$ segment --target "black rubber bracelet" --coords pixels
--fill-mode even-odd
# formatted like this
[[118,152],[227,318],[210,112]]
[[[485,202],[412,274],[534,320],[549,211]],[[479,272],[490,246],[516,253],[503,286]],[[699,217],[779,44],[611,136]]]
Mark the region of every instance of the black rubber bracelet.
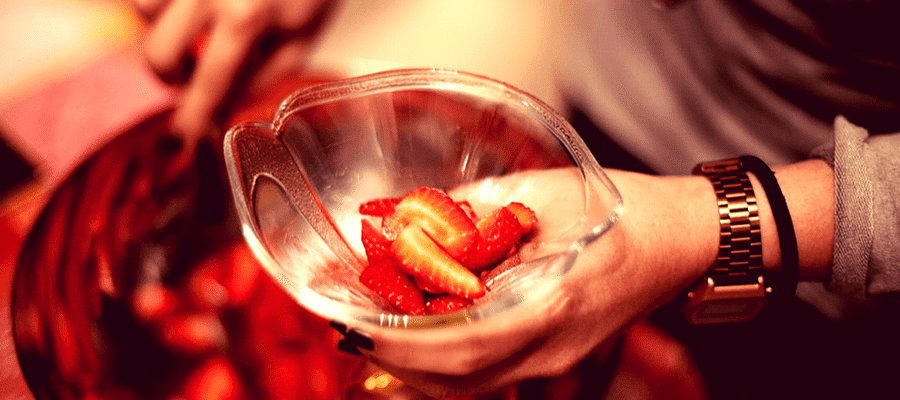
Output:
[[795,297],[799,276],[799,258],[797,241],[793,223],[787,204],[780,186],[772,170],[759,158],[752,156],[743,156],[739,158],[744,170],[754,174],[760,183],[767,197],[776,226],[780,244],[781,256],[781,267],[777,286],[773,284],[773,292],[771,296],[777,299],[788,300]]

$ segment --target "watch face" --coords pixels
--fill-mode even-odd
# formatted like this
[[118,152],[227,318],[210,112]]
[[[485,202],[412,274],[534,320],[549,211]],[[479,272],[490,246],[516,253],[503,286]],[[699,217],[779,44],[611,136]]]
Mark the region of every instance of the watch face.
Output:
[[696,324],[724,323],[729,322],[739,322],[748,320],[759,314],[766,307],[766,302],[764,298],[745,298],[739,299],[708,300],[696,305],[687,316],[689,322]]
[[708,278],[702,282],[688,294],[689,299],[683,309],[686,318],[690,324],[703,324],[737,322],[749,320],[759,314],[766,306],[766,289],[763,283],[763,277],[759,276],[757,284],[746,284],[717,286],[713,278]]

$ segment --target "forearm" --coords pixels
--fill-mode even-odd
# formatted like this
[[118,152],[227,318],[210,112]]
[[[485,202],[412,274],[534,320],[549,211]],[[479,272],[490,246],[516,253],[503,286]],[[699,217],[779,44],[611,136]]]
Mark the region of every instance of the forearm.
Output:
[[[711,184],[707,178],[698,176],[659,177],[609,169],[608,174],[622,194],[625,209],[616,229],[621,230],[612,234],[633,238],[624,242],[630,255],[625,260],[634,265],[654,265],[652,269],[638,267],[633,272],[663,275],[651,278],[660,284],[657,289],[667,286],[659,295],[662,302],[668,301],[713,266],[718,249],[720,229],[715,195]],[[805,280],[824,280],[831,269],[834,235],[834,207],[833,170],[822,160],[810,160],[775,168],[775,174],[787,202],[797,237],[800,266],[800,279]],[[776,226],[765,192],[757,180],[750,173],[759,207],[764,269],[777,270],[781,267],[780,243]]]
[[[787,203],[797,238],[801,280],[822,281],[829,275],[831,269],[834,239],[834,172],[830,165],[821,160],[812,159],[807,161],[780,166],[773,169]],[[765,192],[753,176],[751,177],[760,210],[762,244],[764,268],[778,270],[781,265],[781,255],[780,244],[774,219]]]

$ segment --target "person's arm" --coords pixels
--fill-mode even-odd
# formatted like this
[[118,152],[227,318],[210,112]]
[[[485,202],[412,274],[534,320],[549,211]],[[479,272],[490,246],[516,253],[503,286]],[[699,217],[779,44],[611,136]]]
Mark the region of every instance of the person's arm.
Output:
[[[800,268],[800,279],[810,281],[823,281],[829,276],[832,264],[834,237],[834,172],[831,166],[821,159],[812,159],[807,161],[781,166],[773,169],[786,200],[797,238]],[[767,197],[756,179],[751,177],[760,209],[761,229],[764,269],[779,269],[781,264],[780,244],[775,224]]]
[[[672,287],[656,302],[655,306],[669,301],[707,271],[714,264],[719,238],[718,210],[712,186],[707,178],[696,176],[660,177],[608,169],[608,175],[622,193],[626,206],[620,225],[631,232],[627,234],[638,240],[632,242],[630,252],[649,258],[640,261],[659,266],[651,272],[674,279]],[[789,209],[797,238],[801,281],[824,281],[831,272],[834,237],[834,172],[829,164],[819,158],[773,168]],[[765,192],[754,175],[749,173],[759,207],[764,269],[777,271],[781,265],[780,243],[776,226]]]
[[[625,207],[622,216],[612,229],[584,250],[558,290],[544,302],[474,330],[465,328],[418,331],[395,338],[390,332],[371,332],[374,348],[363,352],[405,382],[432,395],[442,396],[491,390],[530,377],[559,375],[567,371],[599,345],[618,336],[622,331],[660,306],[671,301],[706,272],[714,264],[719,242],[719,225],[716,198],[709,180],[700,176],[663,177],[608,169],[608,175],[622,195]],[[810,280],[826,277],[831,260],[833,192],[830,165],[818,159],[775,168],[797,230],[802,278]],[[554,171],[537,174],[542,195],[531,196],[530,201],[545,201],[550,207],[534,204],[536,210],[543,210],[538,219],[547,223],[542,234],[553,235],[554,221],[569,221],[580,208],[577,196],[559,194],[572,193],[579,183],[575,175]],[[777,268],[780,261],[777,233],[765,198],[760,196],[764,260],[766,268]],[[756,184],[755,191],[762,195],[763,189]]]

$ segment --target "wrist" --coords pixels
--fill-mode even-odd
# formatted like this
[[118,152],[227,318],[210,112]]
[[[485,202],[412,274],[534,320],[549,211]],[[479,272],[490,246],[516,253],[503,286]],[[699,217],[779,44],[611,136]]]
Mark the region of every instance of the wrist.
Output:
[[[833,169],[822,160],[808,160],[802,162],[780,166],[773,169],[776,178],[781,188],[792,220],[796,238],[799,260],[799,276],[801,280],[814,281],[822,281],[830,274],[832,263],[834,232],[834,200]],[[760,213],[764,269],[769,270],[781,269],[782,255],[780,249],[780,239],[777,233],[777,222],[772,213],[769,201],[755,177],[751,177],[758,197]]]
[[[809,281],[823,281],[830,272],[832,261],[834,228],[833,219],[833,175],[831,167],[821,160],[810,160],[782,166],[772,169],[781,189],[791,217],[796,239],[799,262],[799,279]],[[781,239],[777,229],[779,223],[772,211],[772,206],[766,192],[755,175],[749,174],[757,199],[759,210],[763,256],[763,267],[765,271],[780,271],[782,264]]]
[[662,177],[614,170],[609,172],[609,176],[621,193],[625,209],[618,225],[631,240],[629,249],[635,262],[650,269],[639,269],[655,276],[644,278],[660,283],[661,303],[668,302],[706,273],[715,263],[719,241],[719,226],[716,196],[708,179],[700,176]]
[[779,236],[775,228],[776,222],[766,193],[756,175],[749,173],[748,176],[751,182],[754,191],[759,212],[763,270],[768,273],[773,272],[777,274],[781,267],[781,246]]
[[[809,211],[814,210],[813,216],[820,218],[829,201],[821,201],[811,207],[797,205],[797,200],[805,200],[811,195],[827,192],[821,185],[812,185],[814,190],[801,191],[796,178],[810,179],[826,177],[818,164],[812,163],[813,169],[796,169],[796,165],[787,167],[781,181],[760,159],[750,156],[705,163],[696,166],[694,173],[708,177],[715,189],[721,233],[718,257],[715,266],[688,294],[689,300],[682,309],[690,323],[711,323],[745,321],[757,315],[766,305],[767,301],[783,302],[793,298],[800,273],[799,247],[788,198],[794,201],[794,208],[804,212],[802,223],[809,219]],[[804,277],[815,274],[822,251],[803,249],[805,255],[814,261],[805,260]],[[784,194],[781,183],[788,183],[790,196]]]

